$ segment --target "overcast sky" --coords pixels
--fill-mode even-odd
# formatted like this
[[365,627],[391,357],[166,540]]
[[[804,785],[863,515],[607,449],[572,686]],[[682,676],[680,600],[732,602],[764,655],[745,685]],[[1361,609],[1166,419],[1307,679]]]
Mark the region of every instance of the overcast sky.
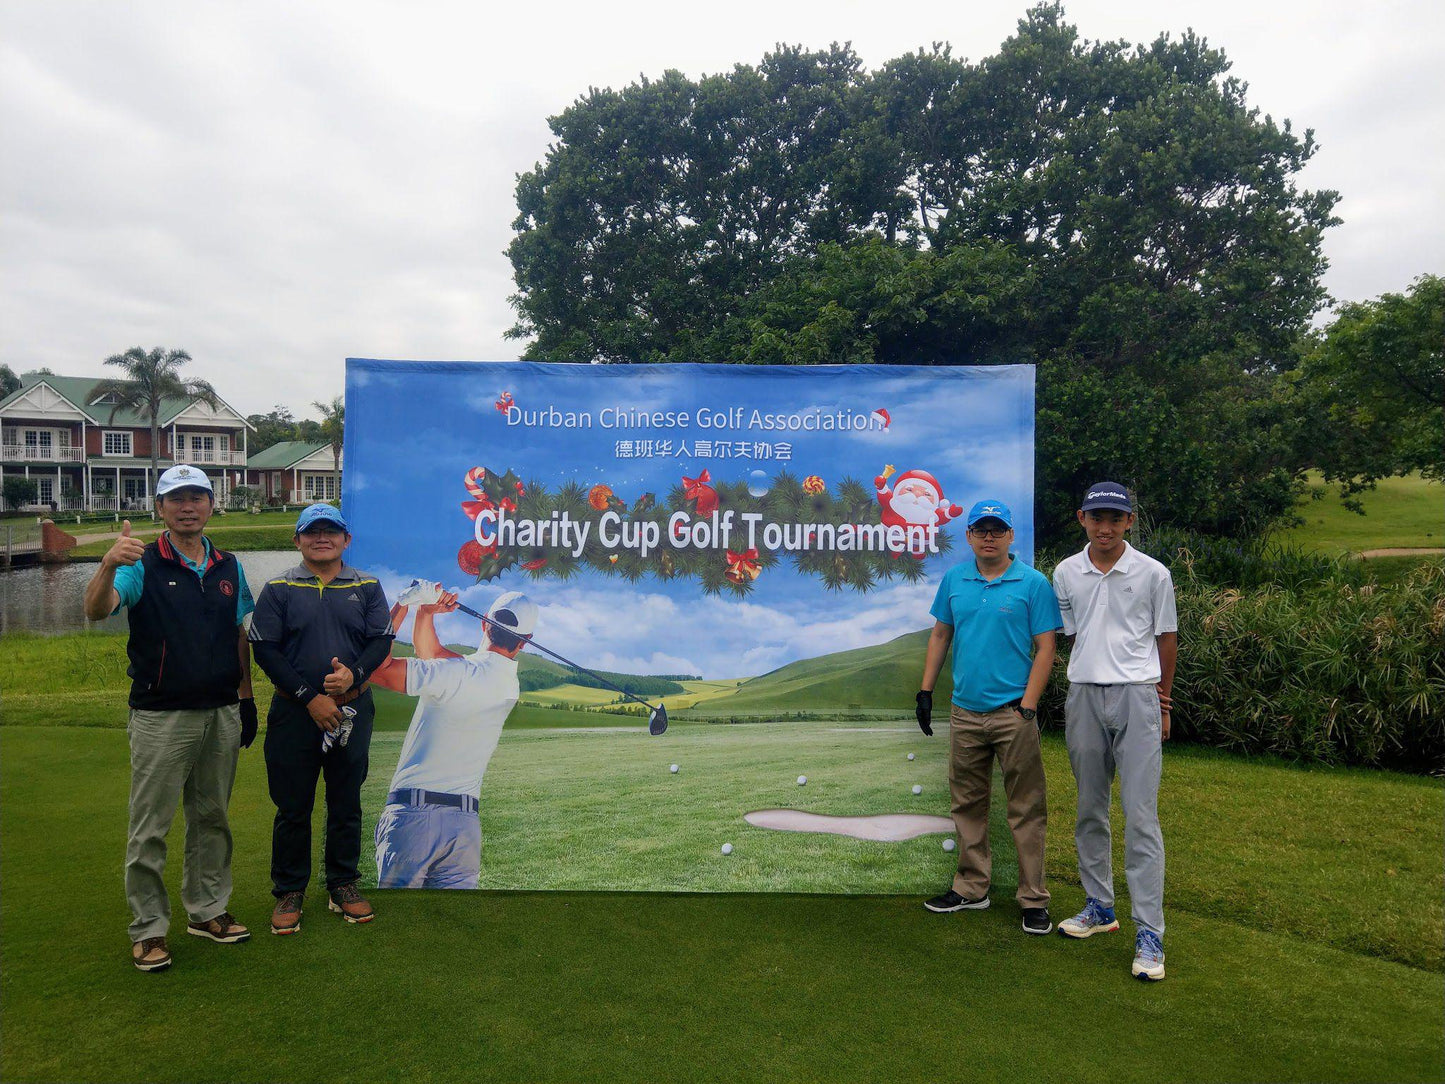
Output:
[[[974,61],[995,51],[1025,8],[1025,2],[802,2],[525,4],[316,2],[4,2],[0,7],[0,258],[3,262],[0,359],[19,371],[47,365],[60,374],[99,374],[103,358],[134,344],[187,348],[227,401],[245,414],[282,404],[305,416],[312,401],[341,393],[344,357],[512,360],[522,345],[502,338],[512,319],[509,244],[515,176],[543,157],[550,134],[545,122],[593,85],[619,87],[673,67],[693,76],[756,61],[778,41],[817,47],[850,40],[868,68],[939,39]],[[1342,224],[1327,235],[1328,290],[1345,301],[1403,289],[1420,273],[1445,271],[1445,83],[1440,76],[1445,20],[1432,0],[1264,3],[1259,0],[1071,0],[1066,12],[1087,38],[1142,41],[1191,27],[1227,52],[1261,110],[1315,130],[1321,149],[1302,177],[1305,187],[1339,189]]]

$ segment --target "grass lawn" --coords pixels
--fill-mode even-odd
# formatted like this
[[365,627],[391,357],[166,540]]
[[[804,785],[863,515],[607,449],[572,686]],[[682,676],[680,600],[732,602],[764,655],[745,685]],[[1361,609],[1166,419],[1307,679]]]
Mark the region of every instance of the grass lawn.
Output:
[[1358,553],[1369,550],[1391,548],[1436,548],[1445,546],[1445,485],[1413,475],[1379,480],[1377,490],[1360,496],[1366,514],[1362,516],[1345,509],[1337,497],[1337,489],[1317,480],[1310,486],[1320,499],[1302,498],[1297,510],[1305,523],[1276,535],[1281,542],[1327,553]]
[[[284,523],[258,523],[262,516],[251,517],[238,514],[218,523],[214,519],[205,532],[215,545],[235,551],[280,550],[293,549],[295,516],[289,516]],[[69,555],[73,558],[99,558],[108,550],[120,532],[117,528],[108,538],[80,544],[71,550]],[[135,537],[147,541],[154,539],[163,527],[147,523],[143,526],[132,524]]]
[[[1438,780],[1365,770],[1303,768],[1187,747],[1168,747],[1161,805],[1168,851],[1169,979],[1153,987],[1129,981],[1130,931],[1081,943],[1022,935],[1012,899],[1013,852],[996,802],[993,909],[936,917],[918,902],[947,884],[953,862],[934,835],[892,845],[754,829],[740,819],[745,810],[782,805],[827,812],[946,811],[943,735],[926,739],[899,717],[864,726],[813,721],[747,725],[678,721],[659,739],[633,729],[637,720],[535,707],[517,709],[483,787],[484,884],[498,888],[667,887],[694,892],[518,891],[376,893],[377,922],[350,928],[327,914],[313,891],[300,937],[268,936],[270,815],[260,743],[243,753],[231,814],[236,838],[234,911],[258,933],[249,945],[218,946],[184,936],[175,915],[172,971],[145,977],[127,964],[121,880],[127,777],[122,638],[7,636],[0,657],[0,1004],[0,1080],[200,1081],[463,1080],[991,1080],[1438,1080],[1445,1071],[1445,921],[1439,860],[1445,797]],[[1047,864],[1057,921],[1083,902],[1072,861],[1073,788],[1061,739],[1051,731],[1043,744],[1052,808]],[[368,808],[388,781],[412,701],[380,696]],[[182,826],[178,815],[167,876],[178,909]],[[1109,1026],[1079,1028],[1079,1006]]]

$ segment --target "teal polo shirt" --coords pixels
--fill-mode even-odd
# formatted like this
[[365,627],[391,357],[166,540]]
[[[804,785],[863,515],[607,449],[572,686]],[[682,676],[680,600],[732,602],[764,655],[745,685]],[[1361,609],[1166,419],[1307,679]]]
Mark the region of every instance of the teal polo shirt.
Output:
[[[117,567],[112,585],[120,599],[112,614],[119,613],[122,608],[135,605],[141,599],[145,575],[142,563],[138,562],[133,565]],[[255,609],[254,600],[238,557],[237,562],[238,586],[236,624],[241,625],[247,615]],[[176,554],[187,567],[199,577],[203,577],[211,562],[212,546],[208,538],[203,537],[204,553],[202,562],[197,564],[173,545]]]
[[1046,577],[1011,554],[1009,567],[997,578],[988,582],[979,572],[974,559],[956,566],[944,574],[930,612],[936,621],[953,627],[953,704],[971,712],[991,711],[1023,697],[1032,663],[1032,642],[1035,635],[1060,629],[1063,623],[1057,599]]

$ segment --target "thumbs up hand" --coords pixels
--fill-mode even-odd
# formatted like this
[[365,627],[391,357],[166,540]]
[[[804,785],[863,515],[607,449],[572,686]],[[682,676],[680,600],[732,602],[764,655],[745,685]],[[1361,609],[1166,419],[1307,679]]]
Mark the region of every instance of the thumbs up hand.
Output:
[[117,567],[134,565],[141,559],[145,546],[143,541],[132,536],[132,527],[128,519],[123,522],[121,533],[118,539],[102,558],[102,564],[113,571]]
[[331,659],[331,671],[325,678],[323,682],[323,691],[329,696],[334,696],[344,693],[350,689],[354,682],[354,674],[350,669],[340,662],[336,656]]

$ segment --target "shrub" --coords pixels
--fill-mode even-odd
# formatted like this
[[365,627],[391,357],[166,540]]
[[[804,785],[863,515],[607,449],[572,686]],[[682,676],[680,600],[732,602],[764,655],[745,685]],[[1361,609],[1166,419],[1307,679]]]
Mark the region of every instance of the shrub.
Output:
[[[1445,631],[1445,565],[1422,564],[1396,587],[1359,584],[1344,574],[1299,591],[1271,585],[1247,590],[1205,584],[1186,568],[1176,574],[1181,649],[1174,689],[1174,738],[1249,753],[1268,753],[1294,759],[1437,773],[1445,771],[1445,655],[1440,648]],[[1050,689],[1049,717],[1061,720],[1066,681],[1059,672]]]

